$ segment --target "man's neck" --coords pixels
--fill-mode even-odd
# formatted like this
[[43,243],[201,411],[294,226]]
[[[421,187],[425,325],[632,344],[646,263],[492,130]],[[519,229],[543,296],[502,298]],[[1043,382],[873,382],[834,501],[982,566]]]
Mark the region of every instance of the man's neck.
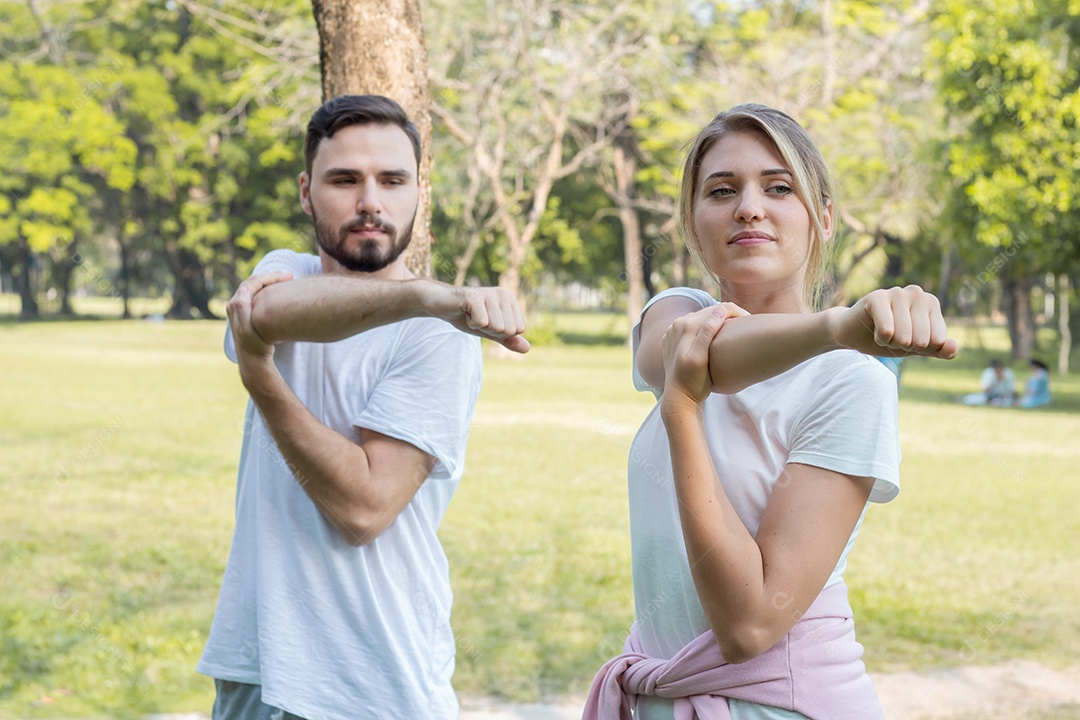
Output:
[[364,272],[352,271],[344,267],[335,260],[324,253],[319,252],[322,274],[337,275],[362,279],[403,280],[415,278],[415,274],[410,270],[401,256],[389,265],[375,272]]

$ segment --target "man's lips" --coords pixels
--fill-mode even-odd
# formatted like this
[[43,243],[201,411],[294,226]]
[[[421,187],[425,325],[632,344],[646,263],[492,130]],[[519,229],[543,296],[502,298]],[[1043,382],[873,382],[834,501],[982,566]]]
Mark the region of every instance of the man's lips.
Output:
[[353,227],[348,230],[348,234],[356,235],[362,238],[367,238],[384,237],[388,235],[386,231],[378,227],[372,226],[366,226],[362,227]]

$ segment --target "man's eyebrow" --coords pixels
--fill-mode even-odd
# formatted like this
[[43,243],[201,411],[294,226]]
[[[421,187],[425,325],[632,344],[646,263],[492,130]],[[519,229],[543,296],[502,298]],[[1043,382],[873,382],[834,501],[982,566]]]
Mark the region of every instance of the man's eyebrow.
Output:
[[[784,175],[791,177],[792,173],[787,168],[769,168],[771,169],[766,169],[761,172],[761,176]],[[704,177],[704,182],[714,178],[728,178],[736,176],[732,171],[721,170],[712,173],[705,178]]]
[[[364,177],[364,172],[350,168],[330,168],[325,171],[323,177],[336,177],[340,176],[355,177]],[[388,177],[410,179],[413,175],[409,170],[402,168],[400,169],[395,169],[381,170],[376,174],[380,177]]]

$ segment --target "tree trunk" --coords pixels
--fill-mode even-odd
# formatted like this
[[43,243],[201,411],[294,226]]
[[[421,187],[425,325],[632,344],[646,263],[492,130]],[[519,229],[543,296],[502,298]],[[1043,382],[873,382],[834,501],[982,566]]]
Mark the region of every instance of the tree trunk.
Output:
[[635,177],[637,166],[636,139],[631,128],[627,126],[615,140],[613,150],[613,160],[616,194],[615,198],[623,231],[624,257],[628,287],[626,312],[630,328],[636,323],[643,307],[644,278],[642,259],[642,247],[640,221],[634,204],[635,190]]
[[882,281],[882,286],[892,286],[897,284],[904,270],[903,261],[904,250],[903,241],[897,236],[882,232],[886,257],[886,265]]
[[521,286],[521,278],[520,271],[525,259],[527,245],[520,239],[516,242],[510,239],[506,263],[506,268],[499,277],[498,285],[514,295],[524,313],[527,309],[525,299]]
[[1035,326],[1031,302],[1031,294],[1034,283],[1029,277],[1003,279],[1002,284],[1003,295],[1002,299],[1003,309],[1006,315],[1012,350],[1012,359],[1030,360],[1035,346]]
[[940,308],[943,315],[947,314],[950,308],[950,297],[953,259],[954,253],[954,246],[950,245],[942,254],[942,261],[940,275],[937,290],[937,294],[940,304]]
[[654,253],[643,251],[641,256],[642,274],[642,280],[647,298],[651,298],[657,294],[656,288],[652,280],[653,268],[653,261]]
[[1070,279],[1065,273],[1059,275],[1057,279],[1055,296],[1058,319],[1058,326],[1060,338],[1060,344],[1058,360],[1058,373],[1063,377],[1067,375],[1069,370],[1072,341],[1072,336],[1070,326]]
[[324,101],[345,94],[381,94],[399,102],[421,133],[422,155],[419,169],[420,197],[411,243],[404,256],[406,264],[417,276],[430,277],[431,213],[430,153],[431,137],[430,99],[427,75],[427,59],[419,0],[312,0],[320,41],[320,60]]
[[166,255],[174,277],[173,300],[171,307],[166,313],[167,317],[181,319],[192,319],[194,311],[206,319],[218,319],[209,308],[209,298],[202,264],[194,254],[187,250],[175,248],[172,243],[166,243]]
[[678,231],[674,228],[667,232],[671,244],[673,261],[672,264],[672,285],[675,287],[685,286],[687,281],[688,253]]
[[36,259],[24,237],[20,238],[17,254],[17,260],[19,268],[19,275],[16,281],[20,295],[21,305],[19,319],[24,320],[37,320],[40,315],[39,306],[37,301],[36,284],[37,276]]
[[120,250],[120,268],[118,280],[122,299],[123,309],[122,319],[131,319],[130,307],[131,285],[130,251],[128,245],[118,231],[116,234]]
[[77,254],[77,241],[72,243],[63,251],[64,255],[58,259],[54,253],[52,257],[53,273],[60,299],[59,315],[68,317],[73,316],[74,312],[71,303],[71,288],[74,270],[78,263],[73,259]]

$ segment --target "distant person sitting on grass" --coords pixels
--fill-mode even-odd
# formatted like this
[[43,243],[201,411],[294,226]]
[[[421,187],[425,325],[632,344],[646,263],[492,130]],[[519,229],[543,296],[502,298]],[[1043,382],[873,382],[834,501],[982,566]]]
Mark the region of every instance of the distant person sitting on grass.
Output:
[[1045,406],[1051,404],[1051,396],[1049,386],[1049,375],[1047,365],[1036,359],[1032,359],[1029,364],[1032,374],[1026,382],[1025,393],[1017,402],[1017,406],[1024,408],[1033,408]]
[[1014,372],[999,359],[995,358],[991,363],[982,373],[980,377],[981,392],[966,395],[961,398],[962,403],[968,405],[1012,406],[1016,397],[1016,380]]

